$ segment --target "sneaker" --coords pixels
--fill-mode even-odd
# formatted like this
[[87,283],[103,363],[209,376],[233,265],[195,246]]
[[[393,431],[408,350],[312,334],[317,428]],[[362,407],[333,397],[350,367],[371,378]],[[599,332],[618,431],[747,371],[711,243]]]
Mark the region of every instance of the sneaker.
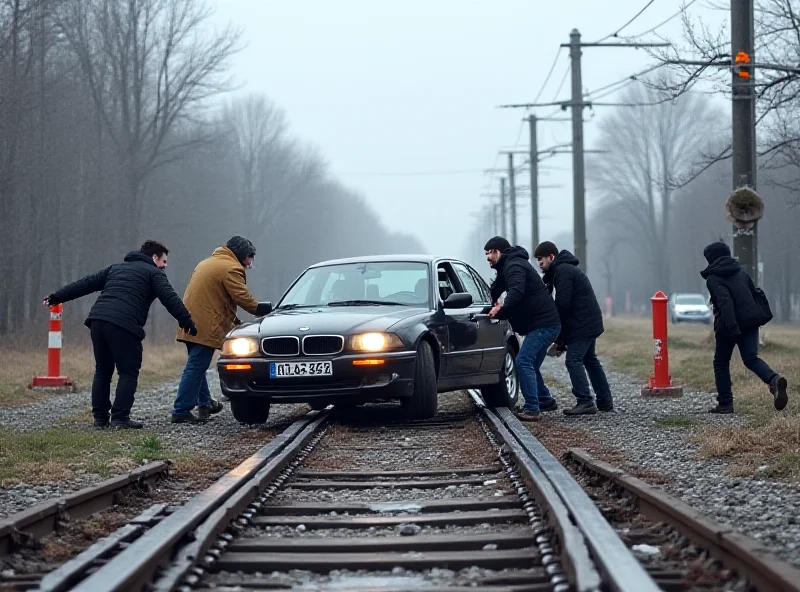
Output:
[[540,421],[540,412],[535,412],[522,410],[516,413],[517,418],[522,421]]
[[206,420],[191,413],[187,415],[183,416],[179,416],[171,415],[171,423],[179,424],[188,423],[194,424],[197,423],[205,423]]
[[593,402],[586,403],[580,403],[576,404],[573,408],[563,410],[563,414],[570,416],[576,415],[591,414],[596,414],[598,410]]
[[787,391],[788,383],[786,378],[779,375],[772,382],[770,386],[770,391],[774,398],[774,406],[776,410],[783,410],[786,406],[788,402],[788,398]]
[[734,408],[732,404],[728,405],[722,405],[718,404],[717,406],[712,408],[708,410],[708,413],[715,414],[734,414]]
[[130,419],[122,420],[114,420],[112,419],[110,423],[110,427],[117,429],[142,429],[144,426],[144,424],[140,422],[134,421]]
[[556,401],[552,398],[551,401],[545,405],[540,405],[540,412],[548,412],[555,411],[558,409],[558,405]]

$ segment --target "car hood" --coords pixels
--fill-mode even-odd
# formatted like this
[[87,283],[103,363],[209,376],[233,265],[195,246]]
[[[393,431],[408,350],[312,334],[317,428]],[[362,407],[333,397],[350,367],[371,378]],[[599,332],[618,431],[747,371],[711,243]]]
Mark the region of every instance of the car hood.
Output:
[[686,305],[678,304],[674,307],[677,312],[709,312],[710,310],[708,306],[704,304],[702,305]]
[[276,310],[259,321],[241,326],[233,331],[230,336],[241,336],[301,335],[320,334],[349,334],[386,331],[400,320],[428,312],[426,309],[417,308],[376,306],[361,306],[357,307],[323,307],[289,310]]

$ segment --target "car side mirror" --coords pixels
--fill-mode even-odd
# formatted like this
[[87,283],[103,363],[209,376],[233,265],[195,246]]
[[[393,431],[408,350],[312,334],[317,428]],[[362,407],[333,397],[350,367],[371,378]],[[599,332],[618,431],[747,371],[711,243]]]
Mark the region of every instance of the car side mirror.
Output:
[[470,293],[452,293],[444,302],[444,308],[449,309],[458,309],[470,307],[474,301]]
[[270,314],[273,310],[273,306],[271,302],[259,302],[257,307],[256,316],[264,316]]

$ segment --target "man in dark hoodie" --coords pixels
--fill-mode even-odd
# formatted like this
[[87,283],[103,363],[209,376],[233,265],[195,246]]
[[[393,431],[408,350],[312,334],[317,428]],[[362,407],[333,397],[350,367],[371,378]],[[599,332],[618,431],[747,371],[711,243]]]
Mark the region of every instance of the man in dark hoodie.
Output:
[[758,357],[759,329],[773,318],[767,303],[762,303],[763,293],[757,291],[751,279],[732,256],[729,248],[724,242],[716,242],[706,246],[703,254],[709,266],[700,273],[706,282],[714,312],[714,327],[716,344],[713,364],[717,393],[718,405],[708,411],[712,413],[729,414],[734,412],[730,363],[734,348],[738,346],[744,365],[765,383],[773,396],[775,409],[782,410],[788,405],[787,380]]
[[[143,424],[130,419],[143,354],[142,343],[145,336],[144,328],[152,302],[157,297],[182,328],[194,336],[196,329],[190,314],[171,286],[163,270],[167,267],[168,249],[156,241],[146,241],[138,252],[130,252],[121,264],[115,264],[66,286],[44,299],[44,306],[50,306],[70,301],[97,292],[101,292],[91,309],[85,323],[90,329],[96,366],[92,389],[92,411],[96,428],[141,429]],[[115,366],[119,376],[113,407],[110,401],[110,388]]]
[[[538,421],[540,412],[557,410],[557,405],[544,382],[540,369],[550,345],[561,330],[557,311],[541,279],[530,263],[527,251],[520,246],[512,247],[508,241],[501,237],[493,237],[485,244],[485,253],[488,261],[497,274],[491,286],[491,295],[494,306],[488,314],[492,317],[509,321],[513,330],[525,337],[516,358],[516,363],[524,400],[524,406],[518,417],[524,421]],[[506,296],[501,306],[497,301],[505,291]]]
[[[558,251],[556,245],[548,241],[537,246],[535,256],[544,274],[544,282],[550,295],[555,289],[555,304],[559,314],[562,330],[556,341],[559,350],[566,350],[566,365],[572,384],[573,393],[577,400],[575,407],[563,411],[567,415],[594,414],[598,411],[614,412],[612,395],[603,367],[596,354],[596,340],[604,331],[602,313],[589,279],[578,266],[580,260],[567,250]],[[597,404],[593,401],[590,389],[590,381],[597,398]]]

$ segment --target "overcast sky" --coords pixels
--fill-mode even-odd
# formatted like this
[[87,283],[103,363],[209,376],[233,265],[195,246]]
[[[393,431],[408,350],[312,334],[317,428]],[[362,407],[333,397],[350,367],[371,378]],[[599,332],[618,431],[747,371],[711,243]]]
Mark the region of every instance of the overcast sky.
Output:
[[[263,91],[287,112],[293,134],[317,146],[329,162],[332,173],[350,188],[364,195],[390,228],[415,233],[430,252],[459,256],[477,210],[490,199],[480,194],[499,190],[497,178],[483,173],[484,169],[507,166],[507,156],[497,156],[497,150],[527,145],[527,124],[523,124],[524,110],[496,109],[499,104],[531,102],[540,91],[560,44],[568,42],[571,29],[578,27],[585,41],[594,41],[619,29],[647,4],[647,0],[562,0],[557,2],[531,0],[211,0],[216,7],[215,23],[232,22],[244,28],[245,50],[236,57],[234,73],[244,92]],[[542,164],[560,169],[543,172],[539,183],[564,187],[542,190],[540,210],[542,240],[572,229],[571,155],[565,153]],[[583,89],[593,90],[630,75],[652,63],[641,49],[585,48],[583,58]],[[655,0],[621,35],[637,35],[676,14],[684,0]],[[568,50],[564,47],[539,101],[569,99]],[[540,123],[539,148],[570,141],[570,123]],[[596,137],[596,121],[610,108],[598,107],[593,115],[587,109],[585,131],[588,149]],[[718,22],[728,15],[706,9],[707,0],[699,0],[690,8],[691,14]],[[528,235],[530,209],[525,198],[518,212],[520,238]],[[680,18],[675,18],[656,32],[675,38],[680,34]],[[553,109],[538,109],[537,115],[551,114]],[[519,182],[528,185],[526,174]]]

